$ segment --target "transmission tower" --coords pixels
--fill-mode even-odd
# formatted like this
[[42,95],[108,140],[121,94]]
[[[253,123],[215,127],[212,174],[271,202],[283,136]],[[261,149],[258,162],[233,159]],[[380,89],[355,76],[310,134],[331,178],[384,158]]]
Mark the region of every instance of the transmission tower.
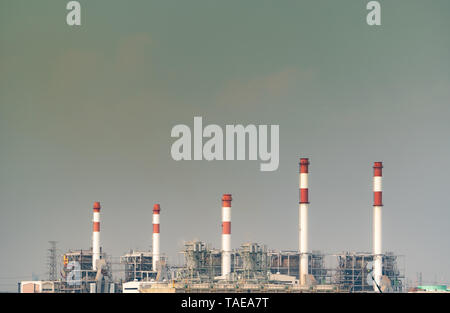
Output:
[[47,261],[48,269],[48,277],[49,281],[56,281],[57,279],[57,256],[56,241],[49,241],[50,247],[48,250],[48,263]]

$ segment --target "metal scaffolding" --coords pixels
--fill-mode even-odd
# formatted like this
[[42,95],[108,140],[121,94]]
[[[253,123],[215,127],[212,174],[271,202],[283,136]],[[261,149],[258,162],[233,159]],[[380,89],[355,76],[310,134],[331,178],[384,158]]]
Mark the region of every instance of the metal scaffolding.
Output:
[[[269,251],[270,267],[270,272],[274,274],[280,274],[292,276],[299,278],[299,273],[300,257],[298,251]],[[313,277],[314,283],[324,284],[329,282],[331,276],[328,269],[326,269],[325,264],[325,255],[319,251],[314,251],[308,254],[308,266],[309,274]]]
[[98,270],[93,270],[92,263],[93,254],[92,250],[78,250],[74,251],[70,250],[63,255],[63,267],[61,274],[62,279],[60,288],[61,292],[74,293],[85,293],[92,292],[93,285],[94,283],[96,292],[106,292],[109,288],[109,282],[113,282],[110,264],[107,257],[104,253],[99,254],[102,256],[99,262],[100,265]]
[[[358,252],[344,252],[344,253],[336,255],[338,262],[335,274],[335,283],[338,287],[340,291],[355,292],[370,292],[374,291],[373,282],[373,263],[374,255],[370,253]],[[398,258],[402,257],[391,252],[387,252],[382,255],[382,262],[383,266],[381,286],[380,287],[382,292],[400,292],[404,291],[404,280],[405,278],[404,271],[398,263]]]
[[272,250],[268,252],[270,272],[274,274],[281,274],[291,276],[299,277],[299,251],[276,251]]
[[336,285],[338,285],[340,291],[354,292],[373,291],[373,284],[368,282],[368,276],[370,272],[368,266],[373,260],[373,255],[368,253],[364,253],[344,252],[344,253],[336,255],[338,261],[338,265],[336,269],[335,280]]
[[237,274],[239,280],[249,280],[266,281],[268,278],[269,258],[266,246],[256,243],[243,243],[240,248],[236,254],[236,259],[235,271]]
[[[202,282],[206,281],[210,281],[214,279],[214,277],[221,275],[221,254],[220,250],[212,249],[203,241],[189,241],[184,244],[183,252],[185,259],[185,268],[178,272],[178,276],[182,279]],[[231,266],[233,272],[234,266],[235,255],[233,252],[231,255],[232,262]]]
[[[120,263],[125,265],[125,282],[134,281],[148,281],[157,279],[158,269],[153,269],[153,253],[149,251],[130,251],[130,252],[120,257]],[[163,268],[166,266],[166,257],[161,255],[160,260],[160,267]]]

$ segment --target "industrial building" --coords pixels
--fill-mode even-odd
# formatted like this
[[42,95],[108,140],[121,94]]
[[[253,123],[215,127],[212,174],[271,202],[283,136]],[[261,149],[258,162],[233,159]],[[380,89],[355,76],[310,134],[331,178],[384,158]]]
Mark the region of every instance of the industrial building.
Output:
[[[63,255],[61,272],[58,278],[47,281],[24,281],[19,284],[19,292],[62,292],[66,293],[141,292],[324,292],[406,292],[404,268],[399,260],[402,256],[382,251],[382,162],[375,162],[373,166],[373,206],[372,252],[358,252],[326,253],[309,249],[308,227],[309,193],[308,181],[310,161],[306,158],[301,158],[299,164],[299,197],[298,250],[284,251],[270,249],[262,243],[252,242],[241,243],[238,249],[232,249],[231,225],[232,209],[232,194],[223,194],[221,212],[222,229],[221,234],[221,248],[215,248],[206,242],[197,240],[185,242],[182,251],[185,263],[181,266],[173,266],[161,251],[160,240],[160,216],[161,208],[159,204],[154,204],[152,222],[153,226],[152,247],[151,251],[137,251],[131,250],[120,257],[120,269],[118,273],[113,270],[111,258],[103,252],[100,240],[100,202],[94,202],[93,215],[92,248],[87,250],[69,250]],[[124,274],[122,278],[115,277],[119,272]]]
[[[125,282],[132,281],[146,281],[153,280],[157,278],[158,270],[153,267],[153,261],[154,259],[152,251],[132,251],[120,257],[120,263],[124,265],[125,277]],[[166,256],[160,256],[161,267],[163,268],[166,267]]]

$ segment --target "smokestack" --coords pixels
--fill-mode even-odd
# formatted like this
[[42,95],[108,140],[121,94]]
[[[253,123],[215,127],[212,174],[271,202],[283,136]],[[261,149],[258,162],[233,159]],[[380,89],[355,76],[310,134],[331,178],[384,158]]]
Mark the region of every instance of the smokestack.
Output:
[[231,194],[224,194],[222,198],[222,277],[226,278],[230,275],[231,271],[231,204],[232,198]]
[[93,209],[93,231],[92,244],[93,250],[92,265],[93,270],[97,270],[97,261],[100,260],[100,208],[101,210],[100,202],[94,202]]
[[308,192],[308,186],[309,158],[300,158],[300,169],[299,186],[300,190],[299,213],[299,242],[300,264],[300,284],[305,286],[308,273],[308,209],[309,205]]
[[373,213],[373,251],[374,257],[373,266],[374,290],[378,292],[378,288],[375,283],[379,286],[381,281],[382,273],[382,205],[382,169],[383,167],[382,162],[374,162],[373,189],[374,194]]
[[152,263],[153,271],[156,271],[158,267],[160,260],[160,206],[159,204],[155,204],[153,208],[153,244]]

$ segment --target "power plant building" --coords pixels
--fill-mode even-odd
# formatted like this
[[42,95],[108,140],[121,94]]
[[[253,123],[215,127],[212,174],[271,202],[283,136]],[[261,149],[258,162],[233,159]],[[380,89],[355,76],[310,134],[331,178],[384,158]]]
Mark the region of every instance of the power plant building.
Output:
[[[153,205],[152,218],[152,249],[148,251],[131,250],[123,255],[115,262],[103,252],[100,239],[100,202],[93,202],[93,217],[92,248],[87,250],[70,250],[63,254],[61,275],[56,281],[24,281],[19,284],[19,292],[65,292],[69,293],[86,292],[229,292],[259,291],[274,292],[406,292],[404,270],[399,264],[400,256],[382,250],[382,162],[374,162],[373,171],[373,194],[372,215],[373,219],[372,236],[372,252],[358,252],[326,253],[316,250],[310,250],[308,234],[309,186],[309,170],[310,162],[308,158],[301,158],[299,164],[298,250],[284,251],[270,249],[262,243],[250,242],[235,244],[238,248],[232,248],[231,233],[231,194],[223,194],[221,198],[221,248],[214,248],[204,241],[196,240],[184,242],[184,246],[181,252],[184,257],[184,265],[172,265],[163,253],[168,248],[161,246],[160,239],[161,208],[159,204]],[[170,221],[164,220],[167,225],[163,229],[170,229]],[[121,266],[118,270],[114,271],[114,266]]]

